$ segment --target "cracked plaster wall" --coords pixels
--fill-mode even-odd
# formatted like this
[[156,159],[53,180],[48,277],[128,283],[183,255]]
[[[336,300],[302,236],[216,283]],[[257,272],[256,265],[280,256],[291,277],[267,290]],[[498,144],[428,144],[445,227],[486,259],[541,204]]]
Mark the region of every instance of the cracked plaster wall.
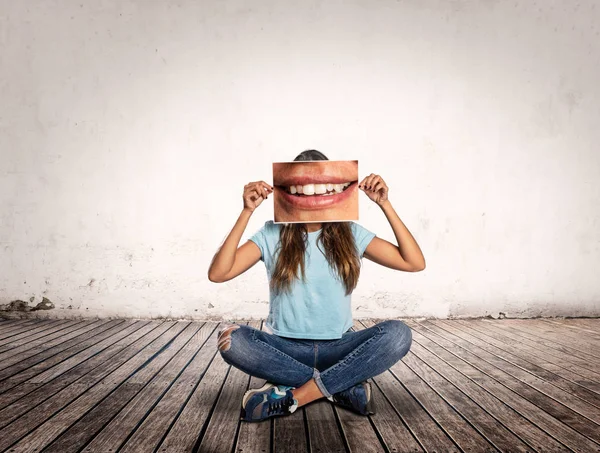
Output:
[[[511,316],[600,315],[600,278],[600,6],[594,1],[409,0],[333,2],[230,1],[34,0],[0,4],[0,305],[25,299],[34,307],[46,297],[56,308],[34,312],[39,316],[100,316],[228,318],[255,318],[267,315],[267,280],[262,263],[235,280],[218,286],[205,277],[212,255],[233,224],[240,209],[242,187],[251,180],[270,180],[270,162],[292,159],[300,150],[317,147],[333,159],[360,159],[360,174],[380,173],[390,187],[390,200],[421,246],[429,267],[417,274],[393,272],[366,261],[353,301],[355,316]],[[362,195],[359,222],[389,241],[394,238],[381,212]],[[272,216],[271,199],[252,218],[244,239]]]

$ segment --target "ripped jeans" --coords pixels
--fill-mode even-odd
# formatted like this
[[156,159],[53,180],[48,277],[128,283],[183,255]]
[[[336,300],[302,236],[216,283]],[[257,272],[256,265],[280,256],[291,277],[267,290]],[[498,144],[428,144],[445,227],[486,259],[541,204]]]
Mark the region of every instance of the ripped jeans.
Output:
[[399,320],[387,320],[362,330],[345,332],[340,339],[328,340],[311,340],[282,337],[246,325],[228,324],[219,331],[218,349],[224,361],[252,376],[264,379],[271,383],[287,385],[297,388],[313,378],[324,396],[328,397],[384,372],[407,354],[412,342],[411,328]]

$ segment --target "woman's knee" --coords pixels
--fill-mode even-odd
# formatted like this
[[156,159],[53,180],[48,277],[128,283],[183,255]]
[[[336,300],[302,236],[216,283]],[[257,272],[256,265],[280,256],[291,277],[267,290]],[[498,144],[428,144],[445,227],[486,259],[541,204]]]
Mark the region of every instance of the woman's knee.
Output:
[[387,335],[387,345],[389,349],[389,353],[398,360],[404,356],[410,349],[412,342],[412,331],[405,323],[399,320],[387,320],[378,324]]
[[227,355],[228,360],[234,360],[239,356],[249,356],[253,352],[254,346],[254,335],[255,329],[251,326],[235,324],[226,324],[218,331],[217,346],[218,351],[224,359]]
[[241,326],[237,324],[226,324],[220,328],[218,332],[217,343],[217,347],[220,353],[227,351],[231,348],[231,338],[233,331],[239,329]]

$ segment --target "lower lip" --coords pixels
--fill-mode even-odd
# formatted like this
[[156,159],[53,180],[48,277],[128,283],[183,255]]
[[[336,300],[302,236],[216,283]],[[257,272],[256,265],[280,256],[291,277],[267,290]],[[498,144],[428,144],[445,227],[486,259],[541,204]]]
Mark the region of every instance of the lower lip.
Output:
[[280,195],[283,200],[293,207],[306,210],[318,210],[331,207],[336,204],[345,201],[356,192],[357,183],[353,182],[347,189],[340,193],[326,196],[321,195],[301,196],[292,195],[279,187],[275,187],[275,189]]

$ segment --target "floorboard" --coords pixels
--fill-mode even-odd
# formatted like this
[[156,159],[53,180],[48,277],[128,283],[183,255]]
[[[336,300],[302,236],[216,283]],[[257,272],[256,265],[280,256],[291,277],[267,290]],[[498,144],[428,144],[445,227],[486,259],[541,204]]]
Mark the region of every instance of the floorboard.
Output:
[[[263,386],[264,379],[248,375],[226,364],[215,347],[221,323],[197,321],[0,319],[0,452],[227,452],[265,453],[492,452],[600,452],[600,319],[595,318],[535,319],[404,320],[414,333],[410,352],[387,371],[369,379],[377,412],[366,417],[356,414],[323,399],[300,408],[293,415],[251,424],[240,420],[241,398],[246,390]],[[353,331],[371,327],[384,319],[363,319],[354,321]],[[264,330],[263,321],[239,322]]]

